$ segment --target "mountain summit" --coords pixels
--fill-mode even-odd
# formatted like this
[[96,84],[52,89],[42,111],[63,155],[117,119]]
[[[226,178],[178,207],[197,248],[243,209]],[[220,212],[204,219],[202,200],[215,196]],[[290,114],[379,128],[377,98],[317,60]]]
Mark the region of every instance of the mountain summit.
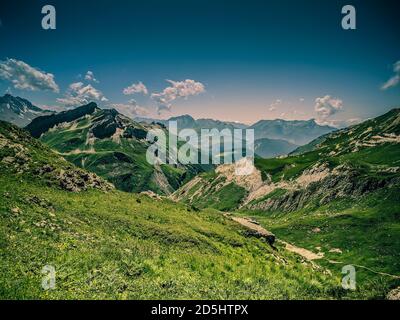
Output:
[[35,106],[29,101],[20,97],[15,97],[9,94],[6,94],[2,97],[0,97],[0,120],[1,120],[15,124],[21,127],[25,126],[29,123],[35,118],[39,116],[51,113],[51,111],[43,110]]
[[26,127],[29,132],[56,151],[69,161],[80,167],[93,172],[113,183],[120,190],[131,192],[151,191],[160,194],[170,194],[182,184],[202,170],[202,166],[178,165],[161,165],[153,166],[146,161],[146,152],[150,145],[146,138],[148,131],[152,129],[167,130],[160,124],[139,123],[121,114],[114,109],[100,109],[94,102],[75,109],[48,116],[39,117]]

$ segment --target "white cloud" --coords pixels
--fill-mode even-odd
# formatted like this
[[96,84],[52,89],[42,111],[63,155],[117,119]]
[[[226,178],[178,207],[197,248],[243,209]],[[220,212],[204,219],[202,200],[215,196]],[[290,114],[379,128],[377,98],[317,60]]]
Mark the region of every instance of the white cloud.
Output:
[[400,82],[400,60],[393,65],[393,72],[396,73],[381,86],[381,90],[386,90],[393,87],[397,86]]
[[14,88],[18,89],[34,91],[48,91],[59,92],[59,88],[54,79],[54,75],[50,73],[46,73],[25,63],[25,62],[14,59],[8,59],[5,61],[0,61],[0,79],[4,80],[9,81],[13,84]]
[[336,128],[343,128],[360,123],[363,121],[361,118],[350,118],[352,119],[342,120],[329,120],[331,119],[323,120],[316,120],[317,124],[321,125],[325,125]]
[[299,100],[300,102],[304,102],[306,100],[304,98],[300,98]]
[[43,105],[43,104],[41,105],[35,104],[43,110],[55,111],[58,112],[65,111],[65,108],[59,106],[53,105]]
[[126,95],[130,95],[138,93],[142,93],[145,95],[149,94],[148,93],[148,91],[145,85],[141,82],[140,82],[136,84],[134,83],[130,86],[127,87],[123,89],[123,94]]
[[85,80],[90,81],[97,83],[99,83],[99,82],[95,77],[93,72],[91,71],[87,71],[87,72],[84,78]]
[[135,100],[131,99],[127,104],[110,104],[109,106],[115,109],[119,112],[131,118],[134,118],[138,116],[143,116],[148,115],[148,111],[146,108],[139,106]]
[[335,99],[328,95],[325,95],[327,96],[317,98],[315,101],[315,107],[314,107],[318,117],[318,119],[323,120],[325,120],[343,109],[343,101],[339,99]]
[[81,82],[71,83],[68,89],[63,98],[58,98],[57,101],[63,104],[67,107],[73,107],[82,105],[88,103],[92,101],[100,101],[104,102],[108,101],[101,91],[95,88],[91,84],[85,85]]
[[171,85],[163,90],[161,93],[152,93],[151,98],[157,102],[158,110],[159,114],[163,110],[170,110],[172,106],[173,101],[179,98],[183,98],[186,99],[190,96],[194,96],[199,94],[205,92],[205,86],[201,83],[193,80],[187,79],[183,81],[177,81],[167,80]]
[[282,104],[282,100],[278,99],[276,100],[272,103],[269,106],[269,111],[271,111],[271,112],[276,110],[278,106]]

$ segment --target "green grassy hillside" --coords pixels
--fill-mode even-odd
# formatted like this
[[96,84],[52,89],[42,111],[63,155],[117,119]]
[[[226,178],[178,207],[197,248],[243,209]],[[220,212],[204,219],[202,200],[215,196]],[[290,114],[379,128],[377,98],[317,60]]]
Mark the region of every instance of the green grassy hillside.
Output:
[[93,102],[92,104],[52,116],[38,118],[28,128],[33,135],[40,136],[41,141],[58,152],[66,159],[75,165],[97,174],[114,184],[117,189],[129,192],[153,191],[159,194],[170,194],[189,179],[206,168],[199,166],[153,166],[146,161],[146,154],[149,144],[146,140],[147,132],[151,129],[165,129],[159,125],[153,124],[137,123],[113,110],[99,110]]
[[[5,299],[99,299],[146,299],[150,298],[169,299],[193,298],[206,299],[288,299],[351,298],[358,295],[375,296],[377,291],[347,292],[340,288],[339,275],[331,274],[306,262],[300,263],[299,257],[281,250],[275,251],[263,240],[252,237],[242,228],[215,210],[194,210],[185,205],[166,200],[159,201],[147,196],[115,191],[100,179],[93,176],[91,180],[71,180],[69,184],[81,187],[77,189],[65,188],[61,182],[64,177],[55,173],[62,171],[68,177],[85,172],[72,166],[39,142],[21,130],[1,122],[0,127],[0,236],[0,298]],[[42,277],[41,270],[46,265],[54,266],[56,273],[56,289],[46,291],[41,288]],[[47,168],[52,167],[51,171],[44,173],[37,168]],[[18,159],[10,165],[10,158]]]
[[[255,159],[255,172],[246,180],[233,174],[231,170],[217,168],[216,172],[199,176],[176,192],[173,197],[194,205],[208,206],[210,195],[219,194],[218,201],[211,203],[214,207],[235,199],[235,204],[223,209],[233,211],[237,215],[250,217],[257,220],[268,230],[273,232],[277,237],[314,252],[324,253],[324,258],[317,261],[318,265],[325,267],[334,272],[339,272],[344,265],[351,264],[356,266],[359,284],[372,287],[379,286],[380,297],[384,297],[388,290],[400,285],[400,158],[399,137],[400,109],[395,109],[386,114],[355,126],[332,133],[318,139],[304,148],[307,152],[297,152],[289,157],[270,159]],[[246,190],[242,193],[228,191],[240,187]]]
[[344,265],[354,265],[357,272],[357,284],[381,288],[381,298],[384,298],[384,293],[400,285],[400,189],[399,185],[365,195],[355,202],[350,197],[334,201],[328,204],[312,210],[304,209],[289,213],[273,211],[256,211],[240,210],[237,214],[253,218],[260,222],[262,226],[273,232],[279,238],[317,253],[323,253],[324,257],[316,262],[320,265],[338,273]]

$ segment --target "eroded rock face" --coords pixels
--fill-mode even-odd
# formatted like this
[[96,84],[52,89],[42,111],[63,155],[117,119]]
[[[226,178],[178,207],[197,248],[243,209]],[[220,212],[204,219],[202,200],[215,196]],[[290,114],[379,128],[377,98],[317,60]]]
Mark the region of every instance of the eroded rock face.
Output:
[[400,182],[399,178],[378,179],[370,176],[364,176],[359,172],[355,170],[339,168],[319,180],[310,183],[304,188],[297,188],[293,190],[289,190],[282,196],[275,198],[270,198],[252,205],[246,206],[251,209],[266,210],[280,210],[289,212],[297,210],[309,205],[324,205],[338,198],[351,197],[357,198],[365,194]]
[[113,189],[112,185],[106,182],[95,174],[86,172],[81,170],[75,170],[67,171],[61,170],[57,176],[61,188],[68,191],[77,192],[90,189],[99,189],[105,191]]
[[50,184],[57,185],[62,189],[68,191],[77,192],[90,189],[97,189],[105,191],[113,189],[113,185],[100,178],[96,174],[87,172],[81,169],[77,168],[66,162],[63,158],[49,150],[22,130],[15,127],[9,124],[0,123],[5,129],[4,134],[0,134],[0,165],[2,169],[12,171],[22,176],[26,175],[30,178],[39,176],[41,181],[46,181]]
[[46,177],[54,181],[58,184],[60,188],[67,191],[76,192],[84,191],[90,189],[97,189],[105,191],[113,190],[113,185],[105,181],[96,175],[97,174],[87,172],[83,170],[75,168],[63,169],[54,168],[53,166],[49,165],[45,165],[35,170],[35,173],[40,176]]
[[250,192],[254,191],[260,188],[263,184],[261,173],[260,171],[256,169],[251,159],[244,158],[233,164],[227,164],[221,165],[216,169],[216,173],[221,175],[225,177],[225,183],[226,185],[232,182],[244,188]]

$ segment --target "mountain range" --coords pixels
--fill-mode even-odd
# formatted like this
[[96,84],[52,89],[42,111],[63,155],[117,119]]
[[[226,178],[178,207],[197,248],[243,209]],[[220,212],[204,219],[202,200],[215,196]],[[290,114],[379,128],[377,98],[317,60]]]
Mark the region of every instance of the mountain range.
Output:
[[199,131],[202,129],[211,129],[215,128],[219,130],[227,129],[233,132],[234,129],[254,129],[255,137],[255,151],[257,155],[263,158],[272,158],[278,156],[285,155],[295,150],[297,147],[308,143],[320,136],[336,130],[337,129],[329,126],[322,126],[316,123],[315,119],[307,120],[296,120],[292,121],[279,119],[273,120],[261,120],[253,125],[249,125],[233,122],[228,122],[210,119],[195,119],[189,115],[182,115],[184,116],[172,117],[167,120],[163,120],[144,118],[136,118],[137,121],[149,123],[159,123],[168,126],[169,121],[176,121],[179,130],[185,128],[193,129]]
[[169,194],[198,173],[210,167],[206,165],[174,165],[162,164],[153,166],[146,161],[146,152],[150,144],[145,140],[149,130],[154,129],[166,130],[163,126],[158,124],[139,123],[119,113],[113,109],[101,109],[93,102],[75,109],[51,115],[35,118],[26,128],[32,135],[48,145],[69,161],[80,167],[96,173],[111,182],[120,190],[131,192],[151,191],[162,195]]
[[31,102],[25,99],[19,97],[15,97],[9,94],[6,94],[2,97],[0,97],[0,120],[10,122],[22,127],[26,126],[28,124],[35,118],[42,115],[51,114],[52,112],[47,110],[43,110],[38,107],[34,106]]
[[[398,165],[400,136],[400,109],[394,109],[386,114],[354,126],[336,131],[318,138],[307,145],[299,148],[289,156],[272,159],[255,159],[253,175],[242,177],[233,175],[236,164],[219,166],[213,174],[209,173],[196,177],[196,183],[192,182],[175,193],[176,198],[185,199],[191,203],[200,204],[204,201],[209,201],[209,194],[216,195],[216,189],[220,194],[225,187],[233,186],[243,188],[242,197],[238,199],[238,206],[248,208],[257,208],[290,211],[297,210],[316,201],[320,204],[342,197],[350,196],[354,194],[360,196],[366,193],[398,182],[400,169]],[[253,167],[253,164],[244,159],[242,165]],[[343,187],[347,188],[345,192],[341,191]],[[330,184],[329,189],[324,183]],[[196,192],[191,192],[192,187]],[[273,199],[269,194],[274,194]]]
[[[211,119],[195,119],[188,114],[163,120],[144,118],[135,118],[134,121],[139,122],[168,126],[169,121],[176,121],[180,131],[182,128],[193,129],[199,132],[202,129],[215,129],[220,130],[227,129],[233,132],[234,129],[254,129],[255,133],[255,151],[257,155],[263,158],[272,158],[278,156],[285,155],[293,151],[298,147],[305,144],[322,135],[335,130],[333,127],[319,125],[313,120],[304,121],[302,120],[290,121],[278,119],[274,120],[262,120],[252,125],[248,125],[240,123],[215,120]],[[7,94],[0,98],[0,120],[11,122],[23,128],[32,122],[34,123],[29,127],[32,134],[37,138],[41,131],[49,129],[59,118],[68,117],[63,120],[68,121],[71,119],[77,119],[79,115],[70,110],[66,113],[62,112],[58,114],[54,112],[40,109],[27,100]],[[44,126],[42,119],[37,133],[34,130],[35,123],[33,120],[38,117],[52,115],[54,116],[47,118],[48,123]],[[87,112],[79,107],[77,113]]]
[[[400,285],[400,231],[399,227],[400,197],[400,109],[394,109],[384,115],[344,129],[328,132],[330,128],[318,127],[313,121],[272,124],[264,121],[253,126],[260,132],[266,132],[275,138],[289,138],[308,130],[313,135],[320,130],[322,135],[288,155],[267,159],[256,157],[254,161],[244,158],[235,164],[223,164],[218,166],[170,165],[149,165],[144,157],[149,144],[145,138],[149,129],[167,130],[164,123],[135,121],[113,110],[100,109],[93,102],[72,110],[37,117],[24,129],[0,120],[0,224],[4,257],[1,261],[0,297],[9,298],[174,298],[214,298],[372,299],[380,299],[391,296]],[[40,290],[40,268],[49,263],[57,267],[57,290],[46,292]],[[342,267],[350,265],[357,269],[357,291],[346,291],[341,287]],[[277,141],[259,134],[255,144],[259,152],[289,153],[295,145],[283,140],[288,145],[286,150],[264,150],[260,140]],[[251,169],[252,174],[241,176],[236,174],[237,167]],[[196,126],[196,121],[187,117],[179,120],[186,125]]]
[[[317,299],[350,298],[358,295],[340,289],[340,275],[331,275],[323,269],[314,269],[312,262],[299,262],[298,258],[277,244],[279,249],[272,248],[266,241],[251,234],[246,229],[215,210],[203,210],[149,194],[128,193],[118,190],[97,175],[75,166],[24,130],[0,120],[0,245],[1,249],[0,270],[0,299],[7,299],[192,299]],[[52,290],[42,290],[44,266],[56,270],[56,287]],[[377,289],[366,288],[360,291],[373,298],[380,293]],[[96,110],[92,117],[103,116]]]
[[[325,135],[292,155],[273,159],[256,158],[252,175],[235,176],[235,166],[254,166],[246,157],[235,165],[224,164],[176,184],[177,191],[167,198],[150,193],[135,193],[150,187],[155,180],[144,178],[148,169],[134,153],[141,155],[144,132],[156,124],[137,123],[113,110],[103,110],[91,103],[73,112],[38,118],[28,127],[40,140],[33,137],[26,131],[8,123],[0,122],[0,227],[2,232],[1,286],[0,297],[26,299],[41,298],[66,299],[91,298],[172,299],[208,298],[297,299],[379,299],[395,296],[400,268],[400,236],[399,221],[400,204],[399,138],[400,109],[395,109],[379,117],[354,126]],[[41,267],[49,264],[57,267],[57,289],[47,292],[40,289]],[[344,290],[341,286],[342,266],[353,265],[357,271],[357,290]],[[125,185],[117,178],[131,171],[131,184]],[[266,228],[278,239],[272,247],[271,240],[264,237]],[[154,190],[161,193],[159,184]],[[146,177],[154,177],[154,170]]]

